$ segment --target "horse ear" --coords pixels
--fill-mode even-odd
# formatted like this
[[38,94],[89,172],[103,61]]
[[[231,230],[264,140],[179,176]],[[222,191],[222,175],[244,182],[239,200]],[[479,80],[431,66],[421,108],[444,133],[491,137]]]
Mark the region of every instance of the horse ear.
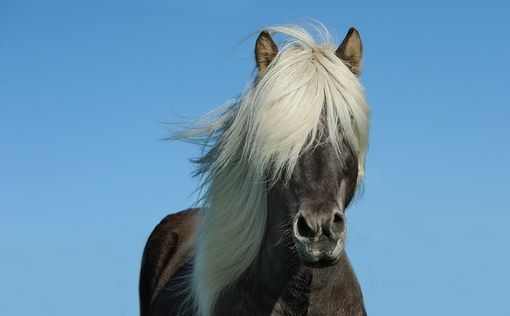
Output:
[[355,28],[351,27],[348,32],[346,36],[338,48],[335,53],[349,68],[354,74],[358,76],[360,75],[362,58],[362,44],[360,36],[358,32]]
[[260,74],[264,74],[272,60],[274,59],[278,52],[278,47],[274,42],[270,35],[268,31],[262,31],[257,39],[255,47],[255,57],[258,70]]

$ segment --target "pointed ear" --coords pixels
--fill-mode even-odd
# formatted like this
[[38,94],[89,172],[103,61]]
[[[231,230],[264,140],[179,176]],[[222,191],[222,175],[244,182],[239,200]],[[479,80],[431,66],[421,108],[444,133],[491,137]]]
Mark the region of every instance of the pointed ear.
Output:
[[355,75],[359,76],[361,71],[362,53],[362,44],[360,36],[357,30],[351,27],[348,32],[346,36],[338,48],[335,53],[349,68]]
[[270,35],[267,31],[262,31],[257,39],[255,49],[255,57],[257,66],[260,74],[264,74],[272,60],[274,59],[278,52],[278,47],[274,42]]

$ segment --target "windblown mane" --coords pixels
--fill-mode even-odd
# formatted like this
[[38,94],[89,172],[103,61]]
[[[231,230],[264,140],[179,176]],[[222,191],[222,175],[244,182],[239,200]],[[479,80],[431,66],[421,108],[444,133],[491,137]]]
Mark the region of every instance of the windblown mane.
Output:
[[339,152],[344,138],[357,155],[359,166],[359,182],[363,176],[368,140],[368,119],[370,112],[365,100],[363,88],[358,79],[335,54],[336,47],[325,27],[314,27],[320,44],[302,27],[290,25],[266,28],[269,32],[280,34],[286,38],[280,45],[279,52],[263,76],[255,76],[243,94],[236,100],[221,107],[212,114],[197,121],[195,126],[181,133],[175,137],[201,143],[207,151],[197,162],[197,173],[201,178],[203,213],[197,234],[191,294],[200,315],[210,315],[219,293],[237,279],[250,265],[258,253],[265,230],[267,188],[280,178],[291,174],[301,153],[314,146],[314,140],[323,135]]

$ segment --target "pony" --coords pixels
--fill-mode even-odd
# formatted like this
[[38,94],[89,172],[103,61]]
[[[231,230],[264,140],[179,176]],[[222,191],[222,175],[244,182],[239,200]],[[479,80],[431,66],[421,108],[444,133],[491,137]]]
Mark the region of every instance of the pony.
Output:
[[[181,315],[366,315],[361,289],[344,248],[346,237],[346,210],[353,199],[363,179],[368,142],[370,112],[360,80],[362,45],[358,31],[351,27],[339,47],[335,45],[329,32],[321,25],[313,25],[313,33],[298,25],[280,25],[267,28],[260,33],[255,44],[256,71],[244,92],[234,101],[225,104],[172,137],[204,145],[203,155],[197,159],[195,176],[200,177],[200,208],[189,209],[166,217],[152,232],[144,249],[139,284],[141,316]],[[273,36],[281,36],[278,46]]]

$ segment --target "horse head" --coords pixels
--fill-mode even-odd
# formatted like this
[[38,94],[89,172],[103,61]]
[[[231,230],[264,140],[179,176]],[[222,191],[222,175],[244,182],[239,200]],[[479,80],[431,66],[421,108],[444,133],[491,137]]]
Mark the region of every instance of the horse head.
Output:
[[[323,267],[337,264],[343,249],[346,236],[346,219],[345,212],[355,193],[359,177],[359,164],[357,152],[346,139],[342,131],[344,122],[338,121],[336,127],[340,136],[335,139],[330,138],[327,129],[315,136],[313,143],[300,153],[297,162],[288,179],[283,185],[286,203],[291,215],[292,237],[294,248],[303,264],[310,267]],[[360,73],[362,46],[359,34],[355,29],[351,28],[343,41],[334,53],[347,67],[357,77]],[[265,76],[278,54],[278,48],[268,31],[263,31],[258,37],[255,48],[255,57],[260,77]],[[324,125],[328,124],[327,112],[323,110],[319,121]]]

